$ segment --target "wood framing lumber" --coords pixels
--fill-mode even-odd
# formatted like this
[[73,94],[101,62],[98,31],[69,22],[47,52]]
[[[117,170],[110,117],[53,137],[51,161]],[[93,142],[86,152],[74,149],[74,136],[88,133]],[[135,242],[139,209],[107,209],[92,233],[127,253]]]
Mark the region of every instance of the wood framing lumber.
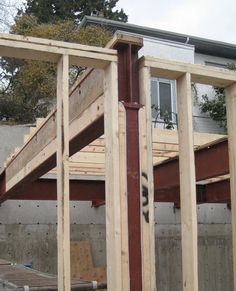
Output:
[[57,63],[57,62],[61,55],[66,54],[69,56],[69,60],[70,64],[81,66],[103,69],[110,61],[117,61],[116,51],[111,49],[105,48],[101,48],[65,42],[44,39],[31,37],[26,37],[18,35],[6,34],[0,34],[0,55],[6,57],[11,57],[27,59],[38,60]]
[[236,82],[234,84],[226,88],[225,92],[226,96],[226,105],[227,117],[228,139],[229,159],[230,177],[231,199],[231,205],[232,235],[233,257],[233,266],[234,286],[234,290],[236,290],[236,134],[235,130],[236,126],[236,114],[235,116],[236,108]]
[[121,227],[121,203],[120,182],[119,184],[120,174],[119,135],[118,108],[118,88],[117,67],[117,63],[112,63],[105,69],[104,84],[104,93],[105,97],[104,104],[104,115],[105,145],[105,163],[106,191],[105,189],[106,197],[106,225],[107,269],[107,283],[108,291],[119,291],[123,290],[122,265],[122,256],[121,252],[122,248]]
[[[158,144],[175,145],[179,145],[178,132],[177,130],[171,130],[155,128],[152,128],[152,138],[153,144],[158,143]],[[194,145],[199,147],[200,146],[214,142],[220,139],[228,137],[225,135],[219,134],[215,134],[203,133],[195,132],[193,133]]]
[[181,220],[182,266],[183,290],[190,291],[198,291],[198,259],[197,228],[196,196],[195,177],[194,152],[193,138],[192,115],[191,80],[190,73],[186,73],[177,80],[177,104],[178,112],[179,156],[180,187]]
[[[7,191],[17,187],[23,180],[29,182],[39,177],[44,174],[55,166],[55,154],[53,154],[55,147],[56,128],[56,111],[54,111],[43,122],[30,137],[27,142],[15,156],[9,160],[6,170]],[[90,121],[97,123],[87,127],[87,136],[82,132],[78,135],[84,137],[83,143],[80,139],[79,148],[76,144],[76,137],[74,136],[73,140],[70,140],[70,155],[71,155],[86,145],[87,140],[89,142],[103,134],[103,120],[102,115],[103,105],[99,106],[99,101],[93,106],[91,105],[98,97],[103,95],[103,71],[96,69],[88,69],[79,79],[71,89],[69,102],[70,110],[69,119],[70,117],[70,128],[72,124],[85,109],[87,109],[87,117],[89,112],[94,115]],[[58,43],[50,40],[38,39],[12,35],[4,35],[1,38],[12,41],[16,40],[27,44],[29,40],[33,43],[47,45],[60,45],[66,48],[72,45],[73,49],[80,47],[76,44]],[[116,55],[116,51],[108,49],[104,52],[112,55],[112,56]],[[115,36],[113,40],[110,44],[112,47],[112,43],[117,41]],[[138,39],[133,37],[132,40],[134,43]],[[105,51],[102,49],[97,49],[100,51]],[[94,50],[90,46],[89,49]],[[84,49],[83,45],[81,49]]]
[[[56,133],[56,110],[51,113],[33,134],[27,142],[9,163],[6,169],[6,182],[13,181],[7,186],[7,190],[10,190],[15,184],[19,183],[24,176],[18,174],[22,172],[22,168],[27,168],[27,176],[39,165],[50,157],[55,151],[55,147]],[[70,140],[75,137],[76,125],[76,121],[78,117],[84,115],[83,120],[85,123],[87,118],[87,127],[90,122],[98,120],[103,114],[103,71],[99,70],[89,70],[85,77],[81,78],[77,83],[77,85],[71,92],[69,100],[69,105],[70,133]],[[51,166],[43,170],[42,175],[55,166],[55,161]],[[33,158],[36,159],[33,169],[29,164]],[[70,155],[77,151],[70,146]],[[87,114],[83,114],[84,109],[87,109]],[[75,124],[74,129],[72,134],[72,125]],[[102,130],[97,137],[103,133],[103,130]],[[41,157],[42,151],[45,151]],[[94,105],[91,104],[95,101]],[[51,151],[50,153],[49,147]]]
[[122,43],[127,45],[127,43],[131,44],[138,47],[142,47],[143,45],[143,38],[135,36],[129,35],[130,34],[125,34],[117,32],[116,32],[112,39],[107,43],[106,47],[110,48],[114,48],[118,43],[121,44],[123,44]]
[[70,198],[69,193],[69,104],[69,55],[63,55],[60,59],[57,65],[57,125],[56,123],[57,131],[57,249],[58,283],[58,291],[64,291],[69,290],[71,287],[70,258],[70,223],[69,202]]
[[146,66],[151,68],[151,75],[154,76],[170,79],[178,79],[179,77],[187,72],[191,74],[191,81],[196,83],[214,85],[212,86],[226,87],[236,82],[236,72],[229,70],[221,68],[217,68],[203,65],[193,64],[163,59],[146,56],[141,58],[140,63],[140,67]]
[[[55,160],[56,144],[55,131],[53,131],[51,136],[45,146],[36,148],[36,145],[34,150],[38,150],[38,153],[34,155],[33,149],[29,153],[25,149],[24,154],[18,155],[19,159],[25,158],[25,163],[24,161],[19,168],[16,164],[18,159],[13,160],[6,169],[6,175],[7,179],[6,184],[6,191],[8,191],[15,187],[20,183],[25,181],[29,182],[46,173],[51,169],[56,166]],[[86,109],[75,119],[70,124],[70,133],[69,137],[70,143],[70,156],[85,146],[93,140],[99,137],[103,132],[103,94],[92,104]],[[37,136],[44,138],[39,131],[32,141],[32,144],[41,145],[37,143]],[[52,119],[53,124],[45,124],[50,126],[55,127],[55,119]],[[13,169],[16,165],[17,170]]]
[[85,45],[74,43],[49,39],[34,37],[30,36],[20,35],[14,34],[0,33],[0,39],[7,40],[16,41],[24,43],[36,44],[40,45],[54,46],[58,47],[65,48],[88,51],[95,52],[100,52],[105,54],[116,55],[118,55],[117,54],[116,50],[110,49],[109,47],[103,48],[95,46]]
[[120,197],[121,234],[121,251],[122,285],[123,290],[130,290],[130,281],[129,258],[129,245],[128,240],[129,236],[128,231],[128,211],[127,188],[127,148],[126,141],[127,137],[126,130],[127,125],[126,122],[126,113],[123,104],[119,102],[118,107],[119,136],[119,155],[120,159],[119,168]]
[[140,194],[141,198],[141,225],[142,247],[142,258],[143,262],[142,266],[143,278],[143,290],[156,291],[156,282],[155,259],[155,232],[154,209],[154,195],[153,172],[153,167],[152,156],[153,152],[152,147],[152,122],[151,107],[150,68],[144,67],[139,70],[140,101],[140,103],[145,106],[139,110],[139,124],[140,146],[140,178],[141,184],[140,188],[141,192]]

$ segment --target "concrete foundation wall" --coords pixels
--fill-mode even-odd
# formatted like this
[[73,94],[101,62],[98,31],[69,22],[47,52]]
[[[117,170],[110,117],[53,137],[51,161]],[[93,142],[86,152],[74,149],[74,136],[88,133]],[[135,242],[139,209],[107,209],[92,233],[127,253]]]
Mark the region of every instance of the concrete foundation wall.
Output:
[[[15,262],[27,264],[32,264],[33,268],[50,273],[56,273],[57,267],[56,228],[56,203],[52,201],[47,202],[43,201],[30,202],[24,201],[8,201],[0,207],[0,257]],[[201,291],[232,291],[232,257],[230,212],[225,205],[206,205],[198,206],[199,264],[199,286]],[[157,285],[159,291],[182,291],[181,256],[180,217],[180,210],[174,208],[172,203],[155,203],[155,216],[156,258]],[[105,218],[105,207],[103,206],[97,209],[91,207],[91,202],[71,202],[71,240],[89,240],[92,247],[92,253],[95,266],[106,266]]]

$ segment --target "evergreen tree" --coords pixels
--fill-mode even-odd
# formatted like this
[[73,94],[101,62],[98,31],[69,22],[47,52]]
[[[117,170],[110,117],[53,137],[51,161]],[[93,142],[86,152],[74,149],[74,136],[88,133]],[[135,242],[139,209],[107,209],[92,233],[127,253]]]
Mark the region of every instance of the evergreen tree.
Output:
[[115,9],[117,4],[118,0],[46,0],[27,0],[25,7],[25,13],[23,10],[19,11],[19,15],[24,14],[37,17],[38,21],[41,23],[55,22],[59,20],[71,20],[79,23],[85,15],[91,16],[90,15],[95,12],[102,14],[106,18],[120,21],[127,22],[128,16],[124,13],[123,9]]

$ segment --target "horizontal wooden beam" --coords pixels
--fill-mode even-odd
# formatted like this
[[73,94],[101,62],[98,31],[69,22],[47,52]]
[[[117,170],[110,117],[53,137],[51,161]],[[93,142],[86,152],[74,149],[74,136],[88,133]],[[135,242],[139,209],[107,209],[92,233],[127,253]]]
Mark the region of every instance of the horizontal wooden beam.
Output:
[[100,48],[96,47],[77,44],[73,43],[63,42],[45,39],[9,34],[0,34],[0,56],[8,57],[12,57],[24,59],[47,61],[57,63],[61,55],[68,55],[69,57],[70,64],[89,67],[94,68],[103,68],[107,66],[111,61],[117,61],[116,51],[111,49],[105,48]]
[[222,87],[226,87],[236,82],[236,72],[222,68],[218,68],[202,65],[187,63],[163,59],[150,57],[142,57],[140,61],[140,67],[146,66],[151,68],[151,75],[154,76],[170,79],[174,79],[175,80],[187,72],[191,74],[191,81],[196,83],[205,84]]

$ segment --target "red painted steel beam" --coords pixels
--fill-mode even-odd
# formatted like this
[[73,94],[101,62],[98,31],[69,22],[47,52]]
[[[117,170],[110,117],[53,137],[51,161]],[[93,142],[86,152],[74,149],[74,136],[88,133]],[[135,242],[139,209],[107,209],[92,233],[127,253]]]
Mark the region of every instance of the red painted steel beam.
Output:
[[[229,172],[228,144],[228,140],[224,139],[209,146],[200,149],[195,151],[195,161],[196,177],[196,181],[204,180],[209,178],[216,177],[222,175],[228,174]],[[154,184],[155,189],[171,188],[179,186],[179,161],[178,157],[166,161],[161,164],[154,167]]]
[[[39,179],[29,184],[25,185],[19,188],[9,199],[26,200],[57,200],[57,184],[55,179]],[[84,180],[70,180],[70,200],[89,201],[105,201],[105,185],[104,181]]]
[[[209,203],[229,203],[230,201],[230,184],[229,179],[224,180],[204,185],[196,185],[196,189],[197,201],[198,204]],[[176,205],[180,205],[180,190],[179,186],[176,187],[159,189],[158,187],[155,188],[154,197],[154,201],[157,202],[172,202],[176,204]]]
[[5,194],[5,185],[6,187],[5,180],[5,171],[1,173],[0,178],[0,197],[4,192]]
[[[70,180],[70,200],[81,201],[92,201],[94,208],[104,204],[105,204],[105,182],[97,180]],[[56,179],[48,179],[40,179],[29,184],[21,186],[9,199],[26,200],[56,200]],[[196,185],[197,199],[197,204],[208,203],[230,203],[230,186],[229,179],[226,180],[220,181],[204,185]],[[172,202],[179,206],[180,200],[180,191],[179,187],[156,189],[154,195],[154,202]],[[1,185],[4,185],[2,176],[0,180]]]
[[230,203],[231,200],[230,195],[230,183],[229,179],[227,179],[225,180],[216,182],[205,185],[205,199],[204,203]]
[[142,291],[142,261],[141,238],[141,222],[140,215],[141,211],[140,198],[140,175],[139,152],[139,110],[141,106],[139,103],[139,74],[138,51],[143,45],[138,45],[131,42],[124,42],[119,40],[113,47],[118,50],[118,93],[119,101],[123,101],[126,112],[126,129],[127,137],[126,141],[127,159],[127,196],[128,218],[128,233],[129,255],[130,287],[130,291]]

